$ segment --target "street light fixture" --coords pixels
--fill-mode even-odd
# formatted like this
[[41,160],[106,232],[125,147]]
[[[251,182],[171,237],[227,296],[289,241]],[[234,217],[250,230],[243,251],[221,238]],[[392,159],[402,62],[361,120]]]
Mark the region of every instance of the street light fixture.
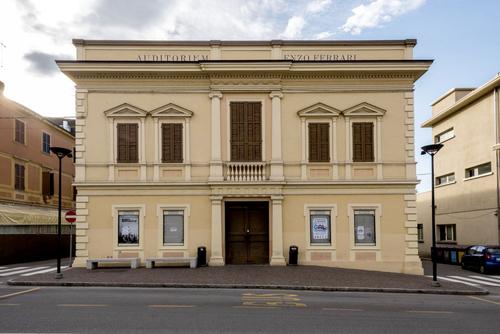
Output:
[[56,155],[59,160],[59,165],[58,188],[58,223],[57,234],[58,232],[57,241],[57,271],[55,277],[57,280],[63,277],[61,270],[61,220],[62,202],[61,200],[62,196],[61,191],[62,193],[62,185],[61,187],[62,179],[62,158],[67,157],[72,158],[72,151],[69,149],[61,147],[50,147],[50,151]]
[[422,151],[421,154],[423,155],[427,154],[431,156],[431,176],[432,190],[431,194],[432,198],[431,202],[432,208],[432,243],[431,254],[433,274],[433,280],[432,285],[437,287],[441,286],[437,280],[437,274],[436,251],[436,238],[435,215],[435,188],[434,183],[435,185],[434,176],[434,156],[443,146],[443,144],[439,144],[434,144],[428,145],[421,147]]

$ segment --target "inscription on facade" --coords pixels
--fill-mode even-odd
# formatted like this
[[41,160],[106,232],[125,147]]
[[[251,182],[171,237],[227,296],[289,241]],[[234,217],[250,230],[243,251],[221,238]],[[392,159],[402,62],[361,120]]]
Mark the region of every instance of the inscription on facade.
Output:
[[286,60],[303,61],[356,61],[356,54],[284,54],[282,58]]
[[209,60],[209,55],[203,54],[148,54],[138,55],[137,60],[140,61],[177,61],[198,61]]

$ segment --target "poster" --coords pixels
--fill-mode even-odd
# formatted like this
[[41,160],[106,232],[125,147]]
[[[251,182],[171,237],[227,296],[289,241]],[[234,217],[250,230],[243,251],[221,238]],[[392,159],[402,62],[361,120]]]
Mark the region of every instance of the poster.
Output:
[[139,218],[138,213],[134,212],[122,212],[119,214],[118,235],[118,244],[139,244]]
[[311,243],[330,243],[330,221],[329,216],[311,216]]

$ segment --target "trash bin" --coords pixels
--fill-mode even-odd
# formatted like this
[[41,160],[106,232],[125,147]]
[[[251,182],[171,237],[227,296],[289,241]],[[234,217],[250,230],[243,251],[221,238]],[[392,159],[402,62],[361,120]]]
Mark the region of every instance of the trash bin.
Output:
[[289,251],[289,258],[288,265],[297,265],[298,263],[298,247],[294,245],[291,245]]
[[202,246],[197,248],[197,267],[207,266],[206,251],[206,247],[204,246]]

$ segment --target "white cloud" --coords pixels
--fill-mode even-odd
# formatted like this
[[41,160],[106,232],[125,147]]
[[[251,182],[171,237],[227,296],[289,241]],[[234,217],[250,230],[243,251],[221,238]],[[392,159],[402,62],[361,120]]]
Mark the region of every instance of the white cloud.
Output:
[[331,0],[314,0],[309,3],[306,8],[306,11],[310,13],[316,13],[320,12],[324,9],[325,9],[331,4]]
[[361,5],[352,9],[353,15],[349,17],[341,29],[346,32],[356,35],[361,33],[364,29],[377,27],[394,19],[394,18],[416,9],[423,5],[426,0],[375,0],[367,5]]
[[294,16],[289,19],[285,30],[281,35],[283,38],[290,39],[299,37],[301,34],[303,29],[306,22],[304,18],[301,16]]
[[317,40],[327,39],[332,37],[334,34],[334,33],[327,31],[322,31],[324,32],[317,33],[313,38]]

